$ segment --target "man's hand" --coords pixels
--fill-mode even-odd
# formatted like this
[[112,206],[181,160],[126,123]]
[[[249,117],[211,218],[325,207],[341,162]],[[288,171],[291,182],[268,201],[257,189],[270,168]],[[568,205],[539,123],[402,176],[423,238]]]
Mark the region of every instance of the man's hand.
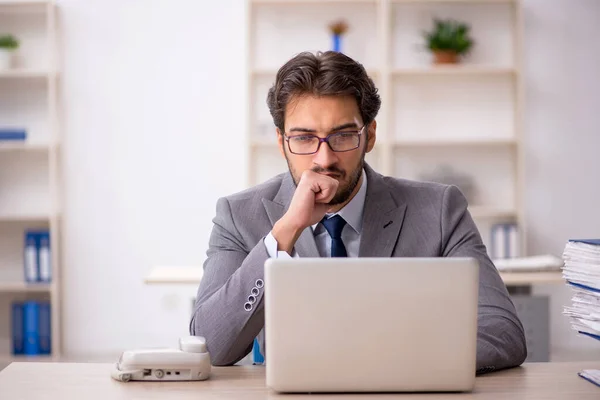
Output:
[[278,244],[278,250],[291,253],[296,241],[304,229],[318,222],[323,218],[329,207],[328,203],[332,200],[337,191],[339,184],[337,180],[328,176],[314,172],[306,169],[303,173],[297,187],[288,210],[286,213],[273,227],[272,234]]

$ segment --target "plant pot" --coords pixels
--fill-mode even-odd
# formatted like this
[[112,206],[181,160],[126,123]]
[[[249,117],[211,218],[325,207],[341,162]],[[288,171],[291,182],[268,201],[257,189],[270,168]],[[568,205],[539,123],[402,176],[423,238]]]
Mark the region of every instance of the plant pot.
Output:
[[0,48],[0,71],[10,69],[12,66],[13,51],[11,50],[4,49]]
[[456,52],[452,51],[434,51],[434,60],[435,64],[454,64],[458,63],[458,55]]

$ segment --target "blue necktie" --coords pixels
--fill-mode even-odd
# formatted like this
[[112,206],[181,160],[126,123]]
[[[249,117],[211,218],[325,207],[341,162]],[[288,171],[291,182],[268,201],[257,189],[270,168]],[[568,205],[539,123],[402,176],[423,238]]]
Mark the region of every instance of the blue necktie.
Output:
[[341,238],[341,234],[346,222],[340,215],[336,215],[328,219],[324,218],[321,222],[331,237],[332,238],[331,245],[331,257],[347,257],[347,252],[343,242]]

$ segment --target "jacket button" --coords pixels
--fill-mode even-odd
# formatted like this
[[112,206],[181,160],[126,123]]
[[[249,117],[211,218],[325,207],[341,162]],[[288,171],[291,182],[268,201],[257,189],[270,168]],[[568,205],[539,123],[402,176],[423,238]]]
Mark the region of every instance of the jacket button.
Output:
[[255,286],[259,288],[259,289],[264,287],[264,281],[261,279],[257,279],[255,283]]
[[251,295],[251,296],[248,297],[248,303],[253,304],[256,302],[256,297]]
[[253,307],[251,303],[250,302],[246,302],[244,305],[244,309],[247,311],[251,311]]
[[254,296],[258,296],[260,292],[258,288],[257,287],[253,287],[251,291],[251,294]]

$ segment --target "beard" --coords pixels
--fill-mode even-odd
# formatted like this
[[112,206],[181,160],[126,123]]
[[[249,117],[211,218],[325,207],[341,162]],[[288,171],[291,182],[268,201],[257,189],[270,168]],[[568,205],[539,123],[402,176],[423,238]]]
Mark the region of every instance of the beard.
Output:
[[[334,165],[328,168],[316,167],[311,168],[312,171],[318,173],[331,173],[339,176],[337,179],[340,183],[336,192],[331,201],[327,205],[334,206],[344,203],[349,199],[359,182],[364,166],[364,160],[366,152],[366,148],[365,147],[356,167],[349,173]],[[286,151],[285,155],[289,171],[293,178],[296,187],[297,187],[301,176],[293,167],[290,162]]]

